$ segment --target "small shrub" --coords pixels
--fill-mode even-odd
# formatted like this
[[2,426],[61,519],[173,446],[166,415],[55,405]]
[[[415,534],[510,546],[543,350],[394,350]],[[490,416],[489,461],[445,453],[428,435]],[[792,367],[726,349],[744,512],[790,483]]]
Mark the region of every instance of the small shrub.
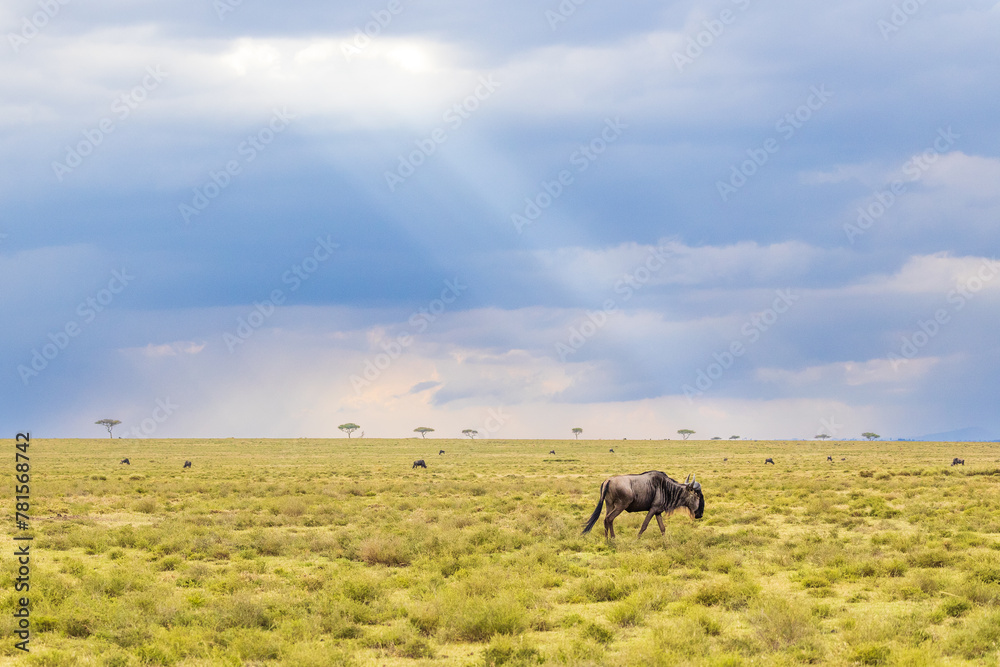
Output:
[[174,571],[182,562],[181,557],[174,555],[168,555],[161,559],[158,564],[159,569],[163,571]]
[[618,601],[628,596],[631,592],[633,587],[622,583],[618,580],[604,577],[592,577],[583,581],[580,587],[580,591],[587,602],[599,602]]
[[746,608],[759,594],[759,586],[748,582],[741,582],[726,581],[706,584],[694,594],[694,601],[704,606],[722,606],[731,610]]
[[884,665],[888,664],[891,652],[889,647],[880,645],[868,644],[855,649],[853,656],[854,661],[863,665]]
[[758,604],[750,614],[750,620],[761,642],[772,650],[778,650],[794,645],[807,638],[813,633],[815,629],[809,616],[800,613],[782,598],[769,598]]
[[589,623],[582,629],[582,635],[586,638],[592,639],[601,644],[608,644],[612,642],[614,638],[613,631],[595,623]]
[[608,613],[607,618],[612,624],[622,627],[638,626],[642,622],[645,610],[642,604],[634,597],[622,601],[614,605]]
[[941,609],[943,613],[950,617],[959,617],[963,615],[972,608],[971,602],[963,598],[950,598],[941,605]]
[[407,546],[400,538],[392,537],[374,536],[363,541],[359,549],[359,556],[362,561],[370,565],[377,564],[392,566],[405,566],[410,564],[410,556]]
[[486,667],[498,667],[502,666],[519,667],[524,667],[544,663],[543,657],[536,647],[527,643],[523,637],[516,639],[504,636],[496,636],[483,653],[483,662]]

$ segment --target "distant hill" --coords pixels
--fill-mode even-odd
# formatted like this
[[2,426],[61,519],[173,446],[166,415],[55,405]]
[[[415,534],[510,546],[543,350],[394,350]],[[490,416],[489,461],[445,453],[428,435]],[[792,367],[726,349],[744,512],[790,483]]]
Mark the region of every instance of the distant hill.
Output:
[[992,433],[986,429],[979,427],[968,427],[950,431],[925,435],[913,439],[920,441],[994,441],[1000,439],[1000,434]]

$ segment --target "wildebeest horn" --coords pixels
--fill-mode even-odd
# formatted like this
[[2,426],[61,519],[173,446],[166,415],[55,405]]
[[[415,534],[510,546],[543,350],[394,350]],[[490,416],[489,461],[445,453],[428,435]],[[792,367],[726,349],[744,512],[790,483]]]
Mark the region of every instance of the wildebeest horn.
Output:
[[692,478],[691,483],[693,487],[696,483],[696,475],[694,476],[692,476]]
[[689,474],[686,479],[685,482],[685,484],[689,484],[688,483],[691,478],[691,474]]

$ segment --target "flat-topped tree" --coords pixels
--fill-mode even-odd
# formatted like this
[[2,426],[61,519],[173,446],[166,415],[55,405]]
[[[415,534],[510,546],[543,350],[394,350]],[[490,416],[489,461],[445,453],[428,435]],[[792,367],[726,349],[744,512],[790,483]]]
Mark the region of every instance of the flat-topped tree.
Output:
[[577,440],[578,440],[579,435],[583,433],[583,429],[579,427],[572,428],[572,432]]
[[872,432],[864,432],[866,433],[862,433],[862,436],[869,440],[869,441],[877,439],[881,437],[879,434]]
[[421,434],[421,437],[426,437],[426,433],[435,431],[435,429],[428,427],[418,427],[414,429],[414,432],[417,432]]
[[728,438],[731,440],[736,440],[740,439],[740,436],[738,435],[733,435]]
[[352,433],[360,428],[360,426],[354,423],[346,423],[339,426],[337,428],[347,433],[350,439]]
[[825,440],[831,438],[831,436],[827,434],[819,434],[815,436],[816,439]]
[[695,431],[688,429],[681,429],[676,432],[681,435],[684,440],[687,440],[689,436],[695,433]]
[[478,431],[474,429],[464,429],[461,433],[472,439],[474,439],[477,434],[478,436]]
[[102,419],[95,422],[95,424],[104,426],[107,430],[109,434],[109,438],[113,438],[112,429],[123,422],[113,419]]

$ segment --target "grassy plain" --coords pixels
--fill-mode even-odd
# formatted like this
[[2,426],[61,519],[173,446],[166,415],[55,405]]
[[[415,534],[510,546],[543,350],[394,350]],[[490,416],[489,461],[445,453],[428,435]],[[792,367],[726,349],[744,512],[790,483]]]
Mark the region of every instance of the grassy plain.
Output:
[[[31,446],[33,527],[31,656],[13,649],[13,567],[3,567],[0,664],[61,665],[590,665],[740,665],[744,664],[995,665],[1000,661],[1000,445],[985,443],[842,442],[346,440],[35,440]],[[653,523],[642,539],[635,536],[643,515],[622,514],[616,544],[606,543],[600,523],[591,535],[579,534],[605,476],[659,468],[677,479],[696,472],[706,497],[705,517],[696,523],[681,513],[668,518],[665,537]],[[12,502],[6,502],[3,521],[12,526]],[[426,459],[428,470],[410,469],[416,458]],[[952,456],[965,457],[967,466],[949,467]]]

